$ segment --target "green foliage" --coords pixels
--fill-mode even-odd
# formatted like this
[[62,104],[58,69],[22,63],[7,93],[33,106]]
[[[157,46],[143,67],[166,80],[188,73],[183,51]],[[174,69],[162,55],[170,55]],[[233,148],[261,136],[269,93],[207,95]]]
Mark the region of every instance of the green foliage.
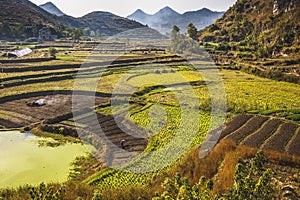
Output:
[[76,29],[74,29],[72,33],[72,37],[74,40],[78,40],[82,37],[80,36],[83,36],[84,33],[82,29],[78,28]]
[[50,49],[49,47],[49,52],[50,56],[55,58],[57,53],[58,53],[57,49],[52,47]]
[[242,200],[247,199],[252,200],[262,199],[260,200],[268,199],[272,199],[273,195],[273,190],[271,181],[272,173],[271,169],[263,170],[263,166],[267,162],[262,151],[259,151],[254,158],[252,158],[247,164],[238,163],[234,177],[234,185],[228,194],[224,195],[229,199],[233,199]]
[[188,179],[182,177],[177,173],[174,178],[174,180],[167,178],[162,185],[162,187],[166,190],[160,195],[156,195],[152,200],[183,200],[189,199],[192,200],[200,199],[198,200],[207,200],[212,199],[210,196],[210,192],[213,188],[213,184],[211,180],[206,181],[205,177],[201,177],[196,185],[192,186],[190,184],[188,180]]
[[267,115],[271,115],[285,118],[289,120],[296,121],[300,121],[300,110],[298,109],[283,109],[279,110],[273,109],[275,110],[256,110],[248,111],[248,113],[255,114]]
[[180,31],[180,28],[178,26],[174,25],[172,30],[171,33],[171,38],[172,42],[174,39],[175,41]]
[[265,158],[264,155],[263,151],[258,151],[255,156],[255,157],[251,159],[249,163],[250,165],[250,169],[251,169],[253,174],[256,175],[257,175],[257,171],[258,173],[268,161],[269,160]]
[[197,41],[198,40],[198,36],[197,29],[193,23],[190,23],[187,28],[187,32],[190,38],[192,38],[192,39]]
[[96,190],[95,192],[94,190],[94,195],[92,199],[93,200],[104,200],[104,199],[101,193],[99,192],[101,191]]
[[[233,112],[244,112],[248,110],[257,110],[280,109],[284,107],[291,108],[298,104],[296,98],[298,90],[296,85],[288,83],[272,81],[260,78],[240,72],[225,70],[222,73],[227,94],[228,102],[228,109]],[[136,161],[142,160],[148,156],[150,152],[157,158],[155,160],[146,164],[133,161],[131,166],[144,169],[149,168],[153,169],[156,166],[164,162],[164,154],[155,153],[171,142],[174,136],[175,136],[179,126],[181,118],[180,109],[178,102],[172,93],[165,91],[161,88],[149,84],[146,88],[142,88],[133,96],[131,106],[134,108],[130,114],[130,120],[145,128],[153,128],[149,130],[157,130],[152,127],[160,123],[151,118],[151,107],[157,104],[163,106],[167,116],[166,126],[158,128],[157,134],[152,135],[146,151]],[[144,180],[137,174],[129,174],[118,172],[104,177],[100,175],[93,180],[100,180],[96,185],[105,188],[115,187],[117,185],[125,186],[128,185],[136,185],[143,184],[138,180]],[[162,80],[164,84],[177,83],[176,76],[172,74],[158,74],[153,73],[140,76],[136,76],[127,82],[132,85],[145,83],[151,80]],[[209,114],[201,111],[200,129],[194,139],[192,146],[196,144],[201,144],[209,126],[210,118]],[[210,105],[209,95],[206,87],[194,87],[195,93],[199,99],[201,109],[205,110]],[[196,73],[192,71],[182,71],[187,81],[200,81],[199,77],[195,76]],[[175,145],[185,145],[186,141],[186,136],[184,140],[178,141]],[[119,181],[124,178],[128,177],[128,181]],[[265,85],[262,90],[261,84]],[[169,167],[173,167],[170,162]],[[183,130],[189,130],[188,127]],[[281,96],[285,96],[284,100]],[[161,173],[163,169],[158,172]]]
[[183,34],[174,34],[176,35],[170,38],[172,38],[171,51],[178,54],[189,54],[193,53],[197,54],[202,53],[203,58],[204,60],[206,56],[208,61],[211,58],[207,56],[209,55],[203,54],[203,50],[201,46],[200,46],[198,42],[195,41],[193,41],[198,39],[198,36],[196,35],[191,35],[195,38],[192,38],[188,37]]
[[300,121],[300,114],[293,114],[286,117],[286,118],[290,120],[296,121]]
[[[277,15],[272,12],[274,0],[257,1],[251,0],[252,1],[238,0],[224,15],[223,17],[205,29],[200,31],[200,40],[204,42],[235,42],[235,49],[239,47],[239,42],[244,42],[252,54],[262,58],[277,55],[286,47],[299,46],[299,35],[297,30],[299,19],[299,4],[294,3],[293,8],[290,8],[290,1],[278,1],[280,5],[279,8],[279,12]],[[224,50],[223,53],[226,54],[228,50]]]
[[110,168],[106,168],[88,178],[85,182],[86,183],[93,186],[97,186],[101,189],[110,189],[122,187],[127,186],[138,186],[142,184],[151,177],[149,174],[136,174],[124,171],[115,170]]
[[46,188],[48,187],[43,183],[41,183],[38,187],[34,188],[34,187],[29,188],[29,192],[31,199],[32,200],[60,200],[64,197],[66,192],[64,188],[62,187],[60,188],[56,191],[53,190],[53,187]]

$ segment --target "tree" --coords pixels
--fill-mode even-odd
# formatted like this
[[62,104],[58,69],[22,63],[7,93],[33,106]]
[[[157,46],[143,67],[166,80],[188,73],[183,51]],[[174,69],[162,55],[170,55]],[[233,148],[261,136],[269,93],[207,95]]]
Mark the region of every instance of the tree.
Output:
[[171,40],[175,40],[179,34],[180,30],[180,28],[178,26],[174,25],[172,30],[171,33]]
[[93,31],[90,31],[90,35],[91,37],[95,37],[96,35],[95,31],[91,30]]
[[101,36],[101,33],[99,29],[97,29],[96,32],[96,36],[99,37]]
[[192,186],[190,184],[187,178],[182,177],[177,173],[174,178],[174,180],[172,180],[168,178],[166,178],[162,186],[165,190],[160,196],[156,194],[156,197],[152,199],[155,200],[159,200],[174,199],[178,200],[193,199],[205,200],[214,199],[210,196],[210,192],[213,188],[213,182],[210,180],[207,181],[204,177],[201,177],[196,185]]
[[51,47],[50,49],[49,47],[49,52],[50,56],[56,58],[56,55],[58,52],[56,48]]
[[196,41],[198,40],[198,34],[197,29],[194,25],[193,23],[190,23],[187,28],[187,32],[190,38],[191,38]]
[[72,38],[75,40],[79,40],[82,35],[83,37],[83,30],[79,28],[74,30],[73,30],[72,34]]
[[254,158],[251,159],[247,164],[243,164],[239,163],[236,167],[236,171],[234,177],[234,185],[228,194],[226,194],[227,199],[233,199],[242,200],[246,199],[253,200],[273,199],[274,191],[272,185],[272,176],[273,174],[271,169],[264,170],[263,167],[267,162],[267,160],[264,156],[263,152],[259,151]]
[[86,27],[88,28],[83,29],[83,35],[88,36],[90,36],[91,31],[90,28]]

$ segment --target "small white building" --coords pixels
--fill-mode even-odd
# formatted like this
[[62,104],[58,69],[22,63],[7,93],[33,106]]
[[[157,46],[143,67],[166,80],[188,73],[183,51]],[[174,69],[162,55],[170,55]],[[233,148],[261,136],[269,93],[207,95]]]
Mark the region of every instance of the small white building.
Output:
[[16,50],[12,52],[7,53],[3,56],[13,58],[13,57],[17,58],[15,57],[22,57],[27,55],[33,52],[32,51],[32,50],[28,48],[24,48],[26,49]]

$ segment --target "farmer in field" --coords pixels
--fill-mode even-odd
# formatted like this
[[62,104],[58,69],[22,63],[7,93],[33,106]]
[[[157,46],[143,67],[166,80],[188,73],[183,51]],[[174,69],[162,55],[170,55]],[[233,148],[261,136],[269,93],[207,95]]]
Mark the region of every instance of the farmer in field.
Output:
[[121,140],[120,144],[122,149],[124,149],[125,145],[125,141],[126,142],[123,138],[123,140]]

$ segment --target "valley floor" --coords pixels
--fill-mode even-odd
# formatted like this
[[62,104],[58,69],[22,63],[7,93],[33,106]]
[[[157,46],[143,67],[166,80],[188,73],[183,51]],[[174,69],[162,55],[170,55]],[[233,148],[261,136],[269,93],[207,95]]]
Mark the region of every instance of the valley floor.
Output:
[[[196,183],[202,175],[215,182],[215,189],[210,193],[222,195],[232,187],[235,168],[240,156],[245,162],[255,155],[256,151],[263,150],[271,162],[266,167],[273,169],[277,181],[283,187],[290,184],[294,191],[293,195],[299,195],[299,180],[300,170],[299,151],[300,89],[298,84],[258,77],[238,70],[218,69],[206,61],[198,62],[195,67],[182,57],[165,52],[142,52],[119,54],[93,54],[87,60],[83,59],[89,55],[89,51],[83,51],[81,47],[75,48],[60,48],[55,59],[37,61],[27,63],[25,58],[7,61],[0,65],[1,70],[0,77],[0,130],[19,129],[26,132],[30,131],[38,136],[51,137],[62,143],[72,143],[80,141],[95,146],[90,152],[96,160],[83,159],[76,164],[74,172],[70,174],[70,180],[64,185],[54,185],[54,189],[66,187],[66,200],[77,195],[88,200],[100,190],[101,195],[119,198],[131,189],[137,192],[129,199],[136,199],[139,195],[149,199],[157,191],[162,192],[160,185],[166,177],[173,177],[176,171],[190,180],[192,184]],[[0,190],[0,196],[6,199],[18,199],[13,196],[17,194],[24,199],[30,197],[25,187],[18,190]],[[214,148],[205,153],[206,157],[199,159],[199,152],[207,144]],[[211,96],[213,86],[222,86],[218,98]],[[69,190],[75,185],[82,190],[82,195]],[[149,194],[145,192],[143,186],[155,185]],[[112,195],[116,190],[123,187],[127,188],[118,194]],[[212,111],[215,107],[221,110],[217,115]],[[219,148],[228,148],[223,152],[217,152]],[[206,77],[218,77],[221,82],[216,79],[210,79]],[[224,174],[227,166],[229,170],[228,174]],[[213,100],[218,106],[212,105]],[[245,152],[248,147],[249,155]],[[209,170],[204,172],[201,168]],[[86,173],[81,170],[86,168]],[[225,126],[221,126],[225,120]],[[230,161],[230,155],[234,155]]]

